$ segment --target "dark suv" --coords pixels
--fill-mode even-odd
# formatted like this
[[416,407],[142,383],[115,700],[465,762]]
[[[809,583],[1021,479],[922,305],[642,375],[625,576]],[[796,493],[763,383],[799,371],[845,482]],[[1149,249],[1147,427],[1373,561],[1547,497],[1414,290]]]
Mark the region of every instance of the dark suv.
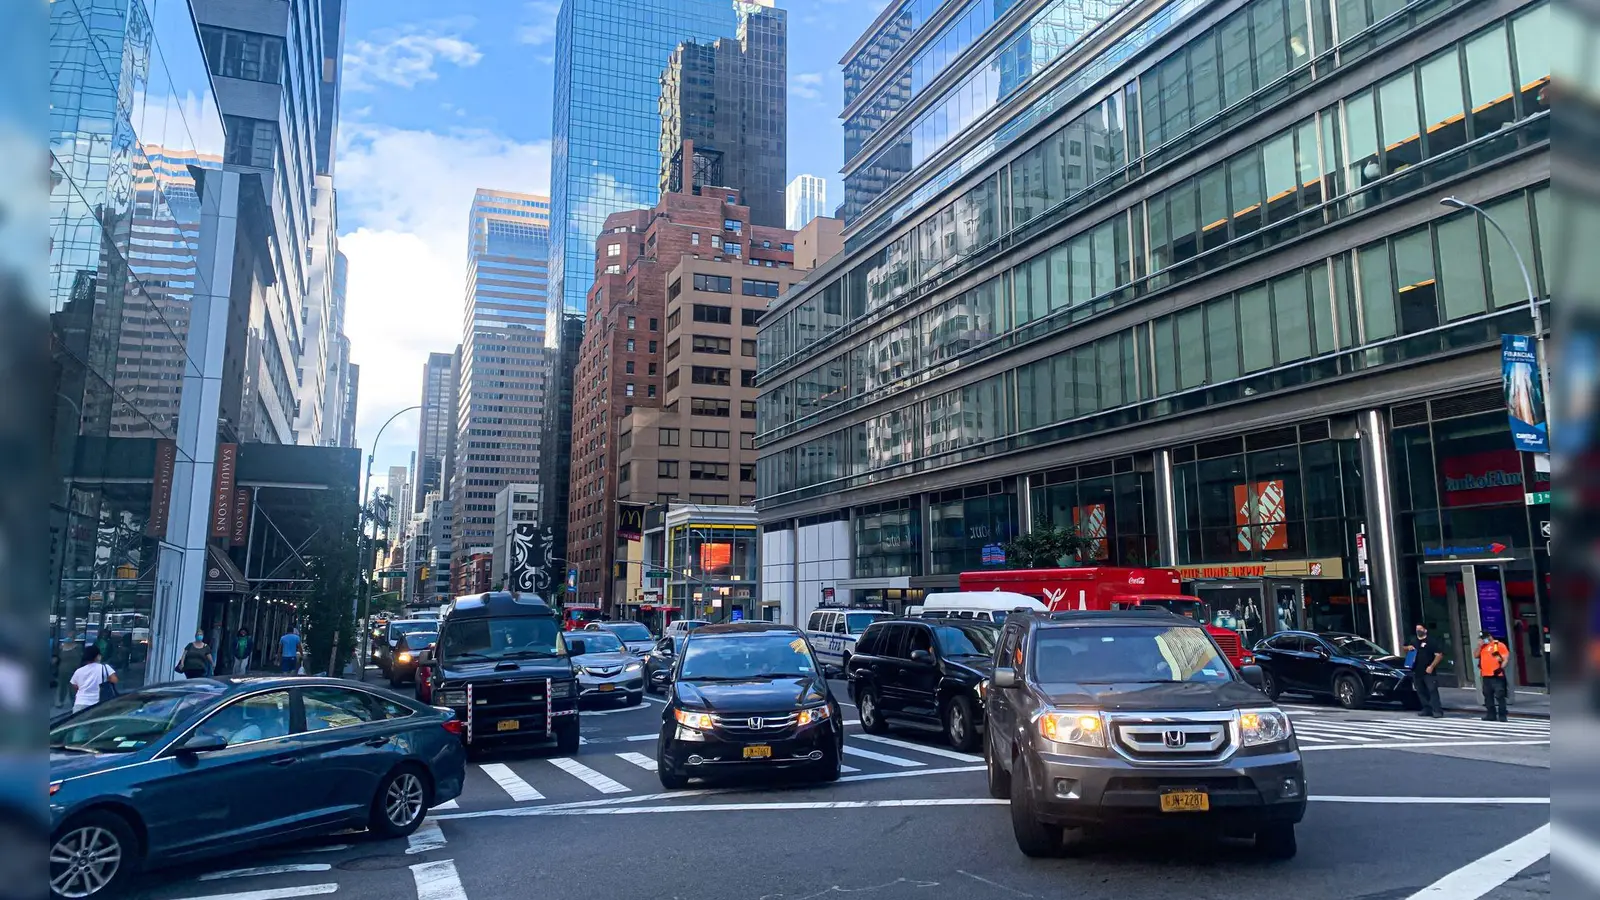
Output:
[[1051,856],[1063,849],[1063,828],[1111,825],[1186,825],[1210,833],[1254,836],[1259,851],[1284,860],[1296,853],[1295,827],[1306,811],[1306,785],[1301,757],[1288,717],[1260,692],[1261,671],[1251,665],[1235,671],[1198,622],[1162,611],[1012,614],[1002,628],[987,698],[985,755],[990,793],[1008,799],[1018,847],[1029,856]]
[[883,734],[890,722],[943,731],[951,747],[963,751],[977,750],[983,715],[983,685],[991,670],[998,629],[993,623],[957,619],[898,619],[874,621],[861,635],[846,665],[846,674],[863,730],[870,734]]

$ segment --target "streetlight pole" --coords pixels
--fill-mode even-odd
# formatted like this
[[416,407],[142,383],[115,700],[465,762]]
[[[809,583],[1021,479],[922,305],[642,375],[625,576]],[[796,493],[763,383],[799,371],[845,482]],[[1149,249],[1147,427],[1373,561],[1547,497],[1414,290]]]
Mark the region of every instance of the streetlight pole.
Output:
[[1444,205],[1471,211],[1482,217],[1505,241],[1512,253],[1524,281],[1529,310],[1531,314],[1539,364],[1540,387],[1546,406],[1546,423],[1547,439],[1553,436],[1550,411],[1553,407],[1544,329],[1539,302],[1529,271],[1519,250],[1509,234],[1493,216],[1479,206],[1454,196],[1447,196],[1439,202]]
[[[363,552],[361,548],[366,534],[365,522],[361,522],[361,537],[358,541],[358,553],[362,554],[358,561],[358,571],[365,576],[362,581],[360,599],[362,605],[358,611],[355,607],[356,598],[352,600],[353,612],[356,623],[365,623],[370,614],[371,594],[371,567],[374,561],[373,552]],[[420,405],[414,405],[396,412],[379,429],[368,454],[360,503],[364,514],[371,486],[376,449],[386,428],[402,414],[422,409]],[[361,624],[363,639],[356,644],[358,656],[356,672],[358,678],[363,676],[365,666],[370,654],[370,629]],[[376,535],[376,520],[374,516],[373,523],[373,544],[371,549],[375,551]]]

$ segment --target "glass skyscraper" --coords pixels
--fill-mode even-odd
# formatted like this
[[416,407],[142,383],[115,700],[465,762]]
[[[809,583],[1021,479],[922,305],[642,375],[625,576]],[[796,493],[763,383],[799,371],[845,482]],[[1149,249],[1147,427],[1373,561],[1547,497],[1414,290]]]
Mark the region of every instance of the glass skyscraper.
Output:
[[[557,19],[552,175],[551,255],[550,272],[553,293],[568,310],[582,315],[593,276],[593,247],[608,213],[654,206],[659,196],[660,76],[676,46],[687,39],[704,42],[737,37],[739,16],[735,0],[564,0]],[[559,338],[559,329],[550,330],[552,343]]]

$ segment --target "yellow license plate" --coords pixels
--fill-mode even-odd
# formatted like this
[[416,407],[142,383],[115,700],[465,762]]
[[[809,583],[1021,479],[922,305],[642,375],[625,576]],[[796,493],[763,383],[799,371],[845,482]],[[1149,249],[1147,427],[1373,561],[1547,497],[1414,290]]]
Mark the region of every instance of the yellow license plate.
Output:
[[520,729],[520,721],[513,719],[511,720],[502,720],[497,723],[496,730],[500,732],[515,731]]
[[600,692],[609,692],[614,690],[615,685],[611,684],[603,684],[598,687]]
[[748,746],[743,748],[743,757],[746,759],[763,759],[770,758],[772,754],[771,746],[766,745],[757,745],[753,746]]
[[1203,791],[1170,791],[1162,794],[1160,798],[1161,809],[1162,813],[1185,812],[1204,812],[1209,811],[1209,795]]

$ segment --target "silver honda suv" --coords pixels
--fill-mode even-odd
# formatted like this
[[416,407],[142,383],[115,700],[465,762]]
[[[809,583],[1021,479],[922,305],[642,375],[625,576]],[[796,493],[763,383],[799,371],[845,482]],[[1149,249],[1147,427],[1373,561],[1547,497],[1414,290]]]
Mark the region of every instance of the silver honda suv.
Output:
[[1289,717],[1261,694],[1259,668],[1234,669],[1198,622],[1160,610],[1109,612],[1016,613],[1007,618],[997,645],[994,671],[986,688],[984,748],[990,794],[1009,799],[1016,841],[1027,856],[1050,856],[1063,851],[1064,829],[1110,826],[1190,826],[1205,833],[1253,836],[1259,852],[1284,860],[1296,854],[1295,826],[1304,817],[1307,790],[1302,760]]

